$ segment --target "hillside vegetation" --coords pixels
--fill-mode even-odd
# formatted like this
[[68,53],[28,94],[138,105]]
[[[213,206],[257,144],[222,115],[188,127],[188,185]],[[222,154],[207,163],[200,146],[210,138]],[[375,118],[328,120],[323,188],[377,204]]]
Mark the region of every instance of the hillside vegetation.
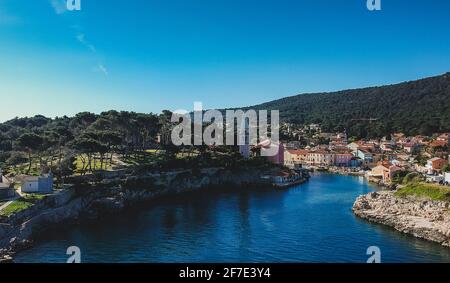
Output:
[[[279,110],[281,121],[299,124],[320,123],[323,129],[327,131],[347,129],[351,135],[359,137],[379,137],[394,132],[400,131],[412,135],[419,134],[428,135],[438,132],[450,131],[450,72],[443,75],[392,85],[340,91],[328,93],[302,94],[277,100],[248,108],[256,109]],[[377,119],[369,122],[370,118]]]

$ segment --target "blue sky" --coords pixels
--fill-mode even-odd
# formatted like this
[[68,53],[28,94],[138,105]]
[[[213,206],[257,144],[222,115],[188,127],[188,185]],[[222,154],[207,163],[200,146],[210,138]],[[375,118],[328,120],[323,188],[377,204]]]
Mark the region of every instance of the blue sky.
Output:
[[382,11],[371,12],[366,9],[366,0],[271,0],[81,0],[82,11],[65,11],[64,0],[0,0],[0,122],[15,117],[43,114],[50,117],[74,114],[81,111],[99,112],[111,109],[145,112],[159,112],[163,109],[192,109],[194,101],[202,101],[206,108],[218,108],[251,105],[305,92],[329,91],[392,83],[440,74],[450,70],[450,1],[444,0],[382,0]]

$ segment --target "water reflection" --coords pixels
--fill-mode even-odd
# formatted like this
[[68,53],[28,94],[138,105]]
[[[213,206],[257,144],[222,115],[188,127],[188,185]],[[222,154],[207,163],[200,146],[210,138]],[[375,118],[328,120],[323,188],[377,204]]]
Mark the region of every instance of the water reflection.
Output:
[[147,207],[137,209],[127,214],[98,222],[93,225],[82,225],[63,232],[55,233],[34,248],[20,253],[15,260],[19,262],[66,262],[65,250],[69,245],[77,245],[83,249],[83,262],[366,262],[367,258],[366,251],[369,246],[377,246],[381,248],[383,262],[450,262],[450,249],[406,235],[384,226],[367,222],[354,216],[351,210],[352,204],[357,196],[377,189],[358,177],[319,174],[314,176],[310,182],[289,190],[254,190],[246,192],[231,191],[219,193],[205,192],[157,202]]

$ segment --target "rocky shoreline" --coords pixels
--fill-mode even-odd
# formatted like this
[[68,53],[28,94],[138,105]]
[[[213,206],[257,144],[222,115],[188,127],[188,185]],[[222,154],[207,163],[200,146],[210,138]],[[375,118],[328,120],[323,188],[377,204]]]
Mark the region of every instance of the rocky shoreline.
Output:
[[0,219],[0,262],[12,262],[14,254],[19,251],[32,247],[37,236],[44,234],[47,228],[75,222],[86,219],[95,220],[106,214],[118,213],[137,204],[148,202],[157,198],[191,192],[203,189],[217,189],[230,187],[247,189],[257,186],[269,186],[260,177],[263,173],[256,169],[229,170],[221,168],[208,168],[194,174],[191,170],[159,174],[143,173],[137,175],[129,174],[114,176],[114,178],[105,179],[98,183],[92,184],[74,185],[54,195],[48,197],[34,206],[11,217]]
[[353,211],[357,216],[372,222],[378,223],[392,227],[401,232],[412,235],[416,237],[435,242],[450,248],[450,211],[448,202],[427,200],[412,196],[402,198],[395,196],[394,191],[381,191],[379,192],[374,192],[358,197],[353,206]]

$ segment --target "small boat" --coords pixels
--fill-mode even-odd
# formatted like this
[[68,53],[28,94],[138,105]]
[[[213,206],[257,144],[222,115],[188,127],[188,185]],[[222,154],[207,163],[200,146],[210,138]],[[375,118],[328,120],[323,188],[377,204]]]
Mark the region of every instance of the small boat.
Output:
[[284,172],[272,177],[272,183],[273,187],[278,188],[287,188],[303,183],[308,180],[302,175],[304,174],[296,174],[294,175],[286,173],[285,174]]
[[283,189],[292,187],[303,183],[307,181],[307,180],[303,178],[299,178],[298,180],[290,181],[279,183],[273,183],[273,186],[278,189]]

